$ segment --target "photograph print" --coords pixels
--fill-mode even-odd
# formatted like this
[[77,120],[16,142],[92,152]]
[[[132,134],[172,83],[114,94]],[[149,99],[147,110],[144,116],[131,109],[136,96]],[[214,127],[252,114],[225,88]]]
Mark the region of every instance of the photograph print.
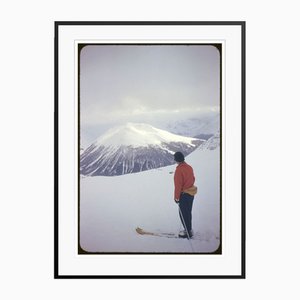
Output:
[[221,160],[222,44],[217,43],[177,44],[112,44],[82,43],[77,45],[78,57],[78,170],[79,193],[78,200],[78,254],[222,254],[221,173]]

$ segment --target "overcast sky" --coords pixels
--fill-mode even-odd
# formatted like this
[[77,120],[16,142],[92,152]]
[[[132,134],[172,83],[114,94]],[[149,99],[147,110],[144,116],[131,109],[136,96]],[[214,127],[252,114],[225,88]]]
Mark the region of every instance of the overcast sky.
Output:
[[114,123],[124,123],[130,121],[149,121],[158,118],[176,119],[183,115],[195,114],[213,110],[219,110],[220,66],[220,58],[218,50],[214,46],[196,45],[191,46],[183,45],[97,45],[90,45],[83,48],[80,55],[80,112],[82,133],[87,133],[88,129],[93,130],[97,127],[102,128]]

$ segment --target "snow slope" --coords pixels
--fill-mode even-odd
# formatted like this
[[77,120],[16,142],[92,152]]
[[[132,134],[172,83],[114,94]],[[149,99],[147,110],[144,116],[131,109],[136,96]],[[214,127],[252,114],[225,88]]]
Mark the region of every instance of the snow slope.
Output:
[[189,252],[206,253],[214,252],[220,246],[220,173],[219,146],[213,150],[205,149],[197,149],[186,158],[186,162],[193,166],[199,192],[195,197],[193,209],[193,228],[198,239],[192,241],[193,251],[188,240],[184,239],[175,239],[138,235],[134,230],[138,226],[148,230],[156,230],[175,232],[182,230],[178,215],[178,207],[173,200],[173,175],[176,165],[166,167],[143,172],[114,177],[105,177],[101,176],[81,178],[80,193],[80,245],[86,252],[112,253],[129,253],[185,253]]

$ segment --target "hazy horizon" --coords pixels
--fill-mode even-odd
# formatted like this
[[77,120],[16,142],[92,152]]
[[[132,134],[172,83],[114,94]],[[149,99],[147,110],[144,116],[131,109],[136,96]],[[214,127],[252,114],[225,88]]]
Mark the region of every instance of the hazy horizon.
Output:
[[220,54],[216,47],[208,45],[88,45],[81,50],[80,57],[80,131],[82,144],[93,139],[110,127],[130,122],[148,123],[154,126],[162,122],[170,120],[179,120],[219,112],[220,98]]

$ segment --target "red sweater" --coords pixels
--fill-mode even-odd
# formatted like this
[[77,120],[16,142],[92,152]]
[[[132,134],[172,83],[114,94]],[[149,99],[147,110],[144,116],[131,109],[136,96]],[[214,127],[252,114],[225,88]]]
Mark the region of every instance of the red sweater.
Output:
[[195,179],[193,169],[191,166],[184,162],[181,162],[176,168],[176,170],[174,176],[175,191],[174,192],[174,199],[179,199],[180,197],[181,192],[193,186],[195,181]]

